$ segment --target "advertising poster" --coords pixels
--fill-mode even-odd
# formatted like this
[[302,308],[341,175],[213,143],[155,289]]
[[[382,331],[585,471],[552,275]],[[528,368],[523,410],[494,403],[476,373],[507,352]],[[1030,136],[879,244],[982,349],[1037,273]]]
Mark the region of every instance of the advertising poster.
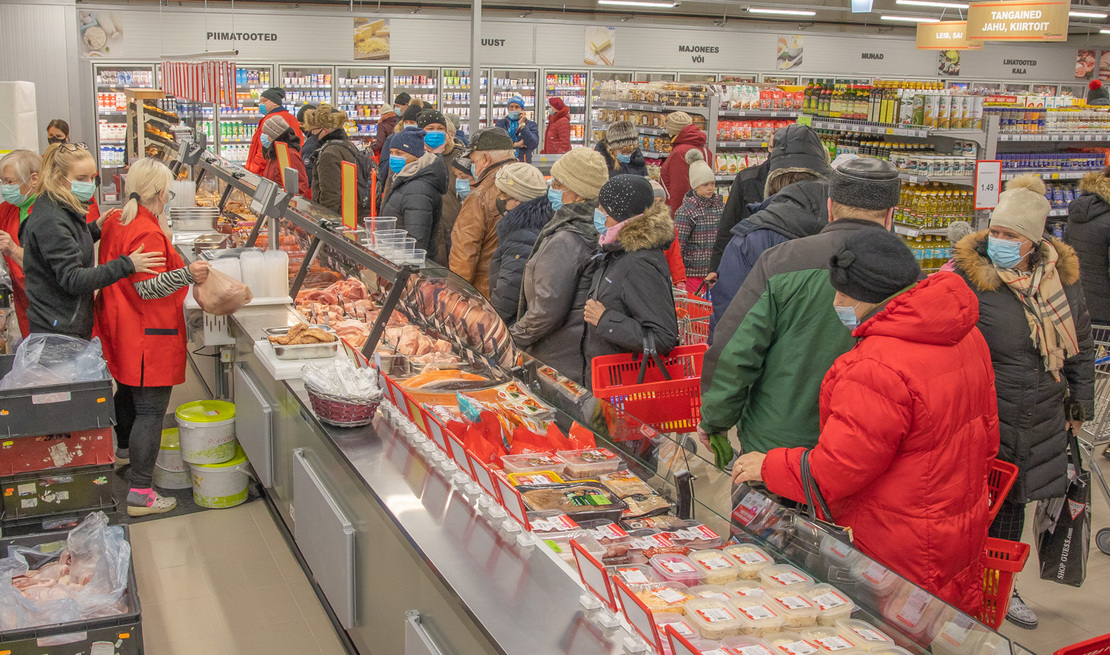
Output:
[[593,66],[614,66],[616,61],[615,52],[615,42],[616,32],[615,28],[608,27],[590,26],[585,29],[585,42],[584,63]]
[[938,74],[944,76],[959,76],[961,69],[961,51],[957,50],[943,50],[938,52]]
[[777,41],[777,66],[779,70],[791,70],[801,65],[803,61],[803,39],[801,35],[792,35],[788,36],[780,36]]
[[1078,49],[1075,70],[1075,79],[1090,79],[1096,67],[1097,61],[1097,54],[1095,50],[1087,49]]
[[358,61],[369,60],[388,60],[390,55],[390,19],[355,18],[353,42],[354,50],[354,59]]
[[110,56],[112,47],[121,43],[123,38],[122,17],[121,12],[111,11],[79,11],[80,46],[81,56],[85,58],[96,58]]
[[1102,51],[1098,67],[1098,78],[1103,81],[1110,80],[1110,51]]

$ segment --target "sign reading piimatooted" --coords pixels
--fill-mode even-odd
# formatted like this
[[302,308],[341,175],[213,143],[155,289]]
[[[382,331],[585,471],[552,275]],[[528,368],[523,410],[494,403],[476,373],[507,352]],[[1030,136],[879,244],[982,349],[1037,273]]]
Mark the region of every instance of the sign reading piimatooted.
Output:
[[1066,0],[1039,1],[1031,0],[1009,0],[1001,2],[976,2],[971,4],[968,13],[968,37],[973,40],[1042,41],[1067,41],[1070,3]]

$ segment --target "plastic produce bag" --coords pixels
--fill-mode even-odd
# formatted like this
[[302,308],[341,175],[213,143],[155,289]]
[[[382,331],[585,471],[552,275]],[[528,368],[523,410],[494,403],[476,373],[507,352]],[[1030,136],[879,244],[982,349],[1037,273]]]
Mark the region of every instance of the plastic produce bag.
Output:
[[88,341],[68,336],[52,334],[32,334],[20,344],[16,352],[12,369],[0,382],[0,389],[8,389],[66,384],[110,379],[98,337]]
[[201,308],[209,314],[218,316],[231,315],[251,301],[253,297],[249,287],[226,274],[214,268],[210,268],[207,279],[201,284],[193,285],[193,297]]
[[325,363],[309,363],[302,368],[302,377],[305,383],[324,393],[342,398],[369,400],[380,398],[382,394],[375,370],[371,368],[358,368],[351,360],[344,357],[338,357]]

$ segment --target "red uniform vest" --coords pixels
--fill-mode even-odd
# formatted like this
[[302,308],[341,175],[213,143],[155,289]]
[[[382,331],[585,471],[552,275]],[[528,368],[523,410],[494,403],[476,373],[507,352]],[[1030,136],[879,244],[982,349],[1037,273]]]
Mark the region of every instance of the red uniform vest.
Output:
[[250,172],[260,175],[264,173],[266,166],[266,161],[263,155],[260,139],[262,132],[262,127],[266,121],[275,116],[281,116],[289,126],[293,128],[300,140],[303,148],[304,137],[301,127],[295,116],[286,110],[278,109],[265,115],[259,122],[249,146],[247,162],[244,167]]
[[[24,274],[21,266],[9,257],[3,257],[10,274],[12,283],[13,301],[22,336],[26,338],[29,334],[29,324],[27,316],[28,303],[24,283]],[[3,201],[0,205],[0,230],[8,233],[15,244],[19,246],[19,207]]]

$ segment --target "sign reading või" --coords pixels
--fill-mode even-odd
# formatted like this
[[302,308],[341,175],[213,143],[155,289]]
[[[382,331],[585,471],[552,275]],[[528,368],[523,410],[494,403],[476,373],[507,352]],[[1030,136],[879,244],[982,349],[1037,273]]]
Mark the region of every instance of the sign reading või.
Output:
[[921,23],[917,25],[916,40],[916,49],[956,50],[975,49],[982,49],[982,42],[973,42],[968,38],[967,21],[944,21],[935,23]]
[[1039,1],[1031,0],[1009,0],[1001,2],[976,2],[971,4],[968,13],[968,35],[969,39],[1024,41],[1067,41],[1070,2],[1066,0]]

